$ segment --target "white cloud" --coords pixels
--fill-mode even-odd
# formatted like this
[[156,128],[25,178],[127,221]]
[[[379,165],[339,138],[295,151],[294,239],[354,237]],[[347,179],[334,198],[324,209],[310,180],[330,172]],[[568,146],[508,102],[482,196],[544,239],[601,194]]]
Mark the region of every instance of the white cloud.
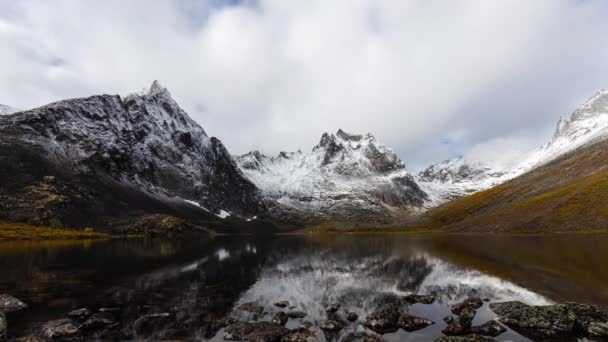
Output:
[[[219,136],[234,154],[256,148],[272,154],[282,150],[311,149],[323,131],[347,130],[372,133],[401,154],[414,169],[429,163],[485,146],[529,148],[544,133],[548,139],[558,117],[564,115],[600,87],[607,87],[608,61],[608,3],[601,1],[472,1],[335,0],[331,1],[263,0],[227,5],[221,1],[113,1],[95,2],[67,1],[0,1],[0,102],[23,108],[40,105],[58,99],[102,93],[125,93],[137,90],[157,78],[168,87],[179,102],[212,135]],[[507,145],[498,137],[516,137]]]

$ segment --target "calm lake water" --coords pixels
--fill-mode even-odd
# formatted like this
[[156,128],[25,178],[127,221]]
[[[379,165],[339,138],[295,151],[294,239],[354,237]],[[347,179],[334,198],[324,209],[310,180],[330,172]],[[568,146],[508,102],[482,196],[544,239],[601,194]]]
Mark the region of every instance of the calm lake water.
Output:
[[[94,308],[117,305],[145,306],[156,312],[171,311],[201,339],[222,340],[222,330],[212,338],[211,322],[229,316],[244,318],[235,306],[256,300],[268,313],[260,319],[269,320],[278,309],[272,304],[285,299],[293,306],[308,313],[305,319],[314,322],[326,318],[325,307],[334,301],[359,314],[360,319],[343,330],[336,340],[351,332],[366,330],[361,324],[387,294],[432,293],[439,299],[432,305],[416,304],[406,308],[410,313],[431,319],[437,323],[411,334],[401,331],[383,336],[388,341],[433,340],[446,325],[441,319],[449,314],[449,306],[474,294],[494,302],[517,300],[536,305],[568,301],[608,305],[608,235],[510,236],[424,236],[389,234],[382,235],[355,234],[351,235],[250,237],[236,236],[169,241],[134,239],[102,241],[48,242],[0,242],[0,293],[8,293],[28,303],[29,309],[8,315],[10,336],[25,335],[38,322],[63,317],[68,311],[86,306]],[[494,317],[486,302],[476,315],[473,325],[481,324]],[[502,341],[528,341],[522,336],[510,330],[496,338]],[[287,326],[292,329],[300,325],[299,320],[290,319]]]

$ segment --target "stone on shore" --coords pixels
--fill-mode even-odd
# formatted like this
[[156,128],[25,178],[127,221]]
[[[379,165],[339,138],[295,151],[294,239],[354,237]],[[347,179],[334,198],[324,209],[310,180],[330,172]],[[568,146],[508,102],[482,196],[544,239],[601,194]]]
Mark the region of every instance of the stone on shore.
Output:
[[402,314],[399,319],[398,326],[405,331],[410,332],[426,328],[428,326],[434,324],[434,322],[425,318],[423,318],[407,314]]

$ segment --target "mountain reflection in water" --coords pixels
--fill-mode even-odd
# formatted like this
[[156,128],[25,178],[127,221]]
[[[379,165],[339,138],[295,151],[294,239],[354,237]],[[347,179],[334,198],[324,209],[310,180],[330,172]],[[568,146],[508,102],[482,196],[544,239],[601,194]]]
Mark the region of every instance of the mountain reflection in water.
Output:
[[[433,320],[437,323],[414,333],[400,332],[383,336],[388,340],[417,340],[440,336],[445,324],[441,319],[449,314],[449,305],[474,295],[496,302],[514,300],[537,305],[560,301],[608,303],[608,278],[603,263],[608,257],[606,249],[593,247],[608,241],[605,236],[561,236],[544,238],[541,249],[536,237],[495,237],[461,236],[443,237],[400,235],[360,235],[247,237],[239,236],[187,241],[119,240],[98,243],[54,246],[29,244],[24,249],[14,244],[0,244],[0,267],[6,270],[0,281],[0,293],[9,293],[31,304],[31,309],[9,315],[10,333],[16,336],[24,334],[37,322],[61,317],[70,310],[81,307],[119,306],[129,308],[145,307],[152,312],[174,312],[183,335],[222,341],[222,332],[216,322],[228,316],[248,320],[248,314],[236,309],[241,303],[256,302],[268,312],[260,320],[270,320],[279,309],[272,304],[286,299],[295,310],[304,310],[308,315],[303,319],[314,322],[326,319],[325,308],[331,303],[340,303],[343,309],[359,313],[359,320],[331,338],[339,338],[351,332],[364,330],[363,319],[389,297],[414,293],[435,295],[438,299],[433,305],[415,304],[408,307],[410,313]],[[484,304],[475,318],[473,325],[482,324],[495,316]],[[510,329],[498,340],[527,340]],[[299,320],[291,319],[287,326],[292,329],[300,325]],[[577,266],[582,263],[587,267],[583,271]]]

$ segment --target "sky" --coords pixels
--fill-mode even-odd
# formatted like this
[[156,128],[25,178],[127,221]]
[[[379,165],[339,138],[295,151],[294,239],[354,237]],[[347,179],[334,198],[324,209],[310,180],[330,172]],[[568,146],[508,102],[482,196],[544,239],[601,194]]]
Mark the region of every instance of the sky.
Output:
[[352,133],[369,133],[394,150],[412,171],[455,156],[507,164],[525,152],[549,140],[561,115],[566,117],[597,90],[608,87],[608,0],[507,0],[503,1],[463,0],[274,0],[92,1],[0,0],[0,103],[26,109],[62,99],[101,94],[126,94],[140,90],[156,79],[169,89],[175,99],[212,136],[219,137],[234,155],[256,149],[271,155],[280,151],[311,150],[323,132],[336,132],[339,128]]

